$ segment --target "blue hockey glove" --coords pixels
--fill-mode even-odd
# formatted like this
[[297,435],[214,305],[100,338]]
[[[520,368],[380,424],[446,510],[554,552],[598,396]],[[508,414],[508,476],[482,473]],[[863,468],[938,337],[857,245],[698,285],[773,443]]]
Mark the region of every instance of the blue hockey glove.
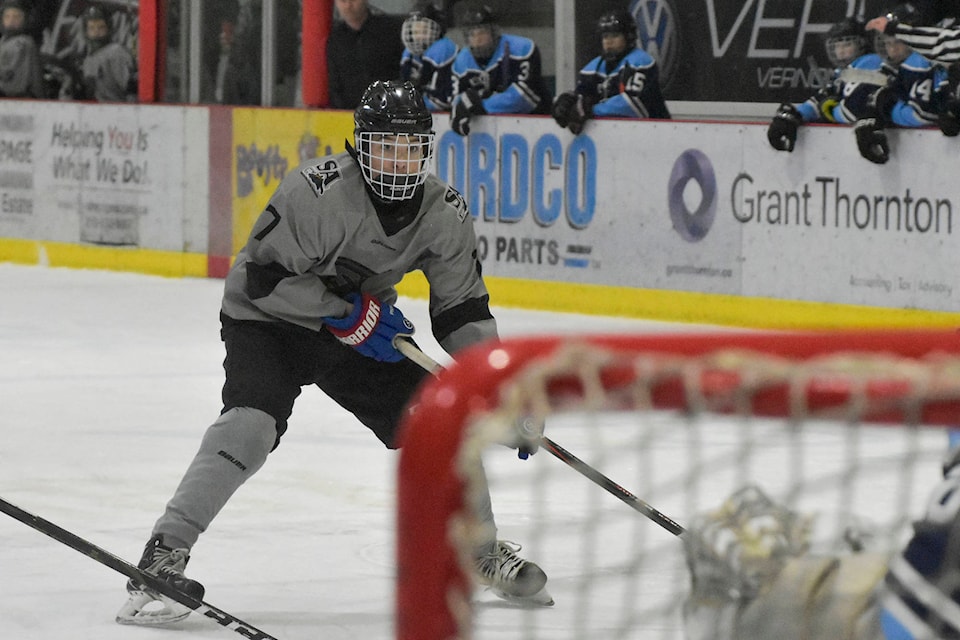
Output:
[[484,108],[481,95],[476,90],[470,89],[459,95],[453,105],[451,113],[451,128],[458,134],[462,136],[468,135],[470,130],[469,123],[471,115],[483,115],[487,113],[485,108]]
[[405,357],[394,346],[393,341],[398,336],[411,336],[415,330],[413,324],[397,309],[391,305],[382,303],[374,297],[367,294],[350,294],[346,300],[354,305],[352,312],[344,318],[325,317],[323,320],[328,330],[341,342],[356,349],[361,354],[379,361],[392,362],[400,361]]

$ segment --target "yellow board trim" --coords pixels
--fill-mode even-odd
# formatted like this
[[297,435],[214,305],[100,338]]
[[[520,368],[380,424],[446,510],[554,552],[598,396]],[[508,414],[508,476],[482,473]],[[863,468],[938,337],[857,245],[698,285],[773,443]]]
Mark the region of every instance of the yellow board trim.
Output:
[[[739,296],[489,277],[485,280],[495,305],[549,311],[623,317],[660,321],[771,329],[931,328],[960,327],[960,313],[890,308]],[[207,255],[180,252],[93,246],[30,240],[0,238],[0,262],[57,267],[101,269],[175,277],[208,277]],[[412,272],[397,286],[401,296],[428,299],[429,288],[422,272]]]
[[[780,330],[878,328],[927,328],[960,327],[960,313],[888,308],[700,293],[486,277],[485,281],[494,303],[498,306],[664,321]],[[407,275],[398,288],[401,295],[418,298],[428,298],[429,287],[421,272],[414,272]]]
[[181,252],[112,247],[90,246],[43,241],[0,238],[0,262],[57,267],[83,268],[130,272],[173,277],[207,277],[207,254],[193,254]]

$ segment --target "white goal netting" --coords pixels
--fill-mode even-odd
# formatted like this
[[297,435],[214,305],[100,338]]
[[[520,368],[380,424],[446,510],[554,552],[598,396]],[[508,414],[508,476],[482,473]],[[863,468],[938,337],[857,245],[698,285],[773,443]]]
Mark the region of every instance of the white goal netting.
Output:
[[[960,423],[960,337],[943,331],[870,333],[549,338],[514,341],[471,351],[424,389],[405,431],[399,471],[397,637],[406,640],[574,638],[715,639],[745,637],[867,638],[875,631],[872,595],[882,580],[888,558],[909,540],[912,521],[922,516],[930,490],[941,480],[951,425]],[[514,608],[473,585],[468,558],[477,523],[469,508],[472,481],[482,456],[501,538],[523,544],[522,555],[544,567],[554,607]],[[525,462],[499,443],[510,438],[518,421],[532,418],[546,425],[540,451]]]

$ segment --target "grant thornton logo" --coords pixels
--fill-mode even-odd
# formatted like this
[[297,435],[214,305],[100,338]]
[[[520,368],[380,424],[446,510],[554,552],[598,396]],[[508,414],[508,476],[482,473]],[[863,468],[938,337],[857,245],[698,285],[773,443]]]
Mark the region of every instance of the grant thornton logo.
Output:
[[679,63],[681,42],[677,12],[674,7],[675,0],[632,0],[629,10],[635,18],[638,26],[638,45],[658,62],[661,87],[667,91],[670,84],[677,75],[676,71]]
[[[698,242],[707,235],[715,219],[717,204],[717,185],[715,173],[709,158],[699,149],[688,149],[681,154],[674,163],[668,183],[668,204],[673,227],[679,235],[689,242]],[[694,181],[699,188],[700,203],[693,211],[689,208],[686,197],[695,194],[694,190],[687,191],[689,181]]]

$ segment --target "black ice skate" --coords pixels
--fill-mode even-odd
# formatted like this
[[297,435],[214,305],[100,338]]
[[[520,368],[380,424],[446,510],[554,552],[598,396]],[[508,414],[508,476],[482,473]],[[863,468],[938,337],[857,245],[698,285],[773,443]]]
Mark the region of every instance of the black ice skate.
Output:
[[[151,590],[131,578],[126,587],[129,594],[129,599],[116,616],[116,621],[121,624],[146,625],[158,625],[171,623],[183,620],[192,611],[187,607]],[[162,544],[162,537],[158,535],[148,541],[138,567],[148,573],[156,576],[172,587],[198,600],[202,600],[205,591],[203,586],[198,582],[185,577],[183,572],[189,559],[189,551],[183,548],[172,549]]]
[[555,603],[545,587],[547,577],[543,570],[536,564],[523,559],[516,554],[521,547],[504,541],[498,541],[492,553],[477,558],[476,563],[477,572],[480,583],[489,587],[494,594],[508,601],[523,605],[551,606]]

